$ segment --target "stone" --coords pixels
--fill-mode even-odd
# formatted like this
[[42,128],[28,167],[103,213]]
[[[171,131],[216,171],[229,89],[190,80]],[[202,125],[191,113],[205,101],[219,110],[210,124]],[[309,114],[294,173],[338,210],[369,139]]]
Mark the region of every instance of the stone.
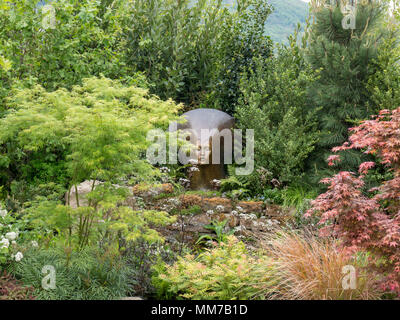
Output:
[[240,218],[237,216],[229,214],[220,214],[217,219],[217,220],[222,221],[227,220],[227,225],[230,227],[228,228],[233,228],[239,225],[240,225]]
[[203,227],[211,223],[211,219],[205,214],[201,214],[193,216],[189,219],[188,220],[188,228],[191,232],[208,233],[211,231],[206,229]]
[[265,216],[270,217],[280,217],[284,215],[284,213],[281,207],[277,205],[267,205],[265,211]]
[[182,207],[187,208],[188,208],[195,205],[202,206],[202,197],[201,197],[197,195],[183,195],[179,197],[179,199],[181,202]]
[[[88,206],[88,201],[86,197],[88,193],[92,191],[93,184],[93,180],[88,180],[83,182],[77,186],[78,192],[78,194],[79,206],[83,207]],[[78,208],[77,204],[76,193],[75,187],[73,187],[66,193],[65,198],[65,203],[71,207],[74,208]],[[94,184],[96,186],[101,184],[101,182],[99,181],[95,181]]]
[[[81,183],[77,186],[78,192],[79,207],[84,207],[88,206],[87,194],[91,192],[93,187],[93,182],[95,187],[103,183],[99,181],[88,180]],[[65,203],[76,210],[77,206],[77,202],[75,189],[74,185],[65,195]],[[135,199],[132,197],[132,193],[127,198],[122,204],[130,207],[134,207],[135,203]],[[118,188],[127,188],[127,187],[119,185],[114,184],[113,187]]]
[[230,213],[232,210],[232,204],[230,199],[220,197],[216,197],[214,198],[207,198],[203,200],[203,207],[202,207],[204,211],[212,210],[215,212],[219,212]]
[[245,213],[262,213],[264,205],[264,202],[260,201],[241,201],[239,202],[238,202],[237,206],[241,207]]
[[141,184],[135,185],[132,189],[133,194],[136,196],[144,197],[145,198],[149,198],[157,196],[163,194],[171,194],[174,192],[174,188],[172,184],[168,183],[164,184],[158,184],[154,185],[148,184]]

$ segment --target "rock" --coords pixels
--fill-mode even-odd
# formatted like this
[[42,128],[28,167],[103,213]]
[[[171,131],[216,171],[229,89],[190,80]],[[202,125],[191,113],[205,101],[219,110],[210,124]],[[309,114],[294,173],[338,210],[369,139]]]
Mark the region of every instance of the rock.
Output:
[[195,205],[202,206],[202,202],[203,202],[201,197],[197,195],[183,195],[179,197],[179,199],[181,202],[182,207],[187,208],[191,207]]
[[212,210],[216,212],[220,212],[229,213],[232,211],[232,205],[231,200],[230,200],[226,198],[217,197],[213,198],[207,198],[203,200],[203,210],[205,211]]
[[233,228],[239,225],[240,225],[240,218],[237,216],[229,214],[221,214],[218,219],[220,221],[227,220],[227,225],[230,227],[228,228]]
[[141,184],[135,185],[132,189],[132,191],[135,196],[139,196],[145,198],[149,198],[157,196],[163,194],[171,194],[174,192],[174,188],[172,184],[168,183],[164,184],[158,184],[154,185],[146,184]]
[[265,216],[270,217],[282,217],[284,214],[282,207],[281,207],[277,205],[267,205],[265,211]]
[[[79,207],[84,207],[88,206],[87,194],[91,192],[93,187],[93,181],[95,187],[102,184],[104,182],[98,181],[88,180],[83,182],[77,186],[78,192]],[[77,206],[77,202],[75,189],[74,185],[65,195],[65,203],[76,210]],[[123,203],[123,205],[128,206],[133,208],[135,204],[135,199],[130,195]],[[118,188],[127,188],[127,187],[119,185],[114,184],[113,187]]]
[[[78,192],[78,194],[79,206],[84,207],[84,206],[88,206],[88,201],[86,197],[88,193],[92,191],[93,184],[93,180],[88,180],[83,182],[77,186]],[[65,201],[67,205],[68,203],[73,208],[78,208],[77,203],[75,187],[73,187],[66,193],[65,197]],[[94,184],[96,186],[101,184],[102,182],[99,181],[95,181]]]
[[205,214],[200,214],[192,217],[188,219],[188,222],[187,229],[189,232],[202,233],[210,233],[210,230],[204,228],[204,226],[209,224],[212,222],[211,221],[210,217]]
[[247,213],[262,213],[264,205],[264,202],[260,201],[241,201],[236,205],[243,209],[244,212]]
[[209,224],[211,221],[210,217],[205,214],[199,214],[190,218],[190,224],[197,225],[199,225],[203,226]]

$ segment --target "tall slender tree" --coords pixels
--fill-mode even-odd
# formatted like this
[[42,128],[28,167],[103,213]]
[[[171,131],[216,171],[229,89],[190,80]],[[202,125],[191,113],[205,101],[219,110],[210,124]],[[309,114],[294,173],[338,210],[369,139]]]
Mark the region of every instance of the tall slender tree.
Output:
[[[342,1],[328,1],[321,1],[312,9],[313,21],[309,29],[308,45],[305,51],[306,58],[314,70],[319,70],[319,80],[310,84],[309,91],[313,107],[319,109],[319,125],[322,135],[321,139],[310,164],[317,178],[326,175],[328,168],[324,165],[330,149],[334,146],[342,144],[348,138],[348,129],[363,119],[365,119],[376,110],[372,105],[371,96],[367,88],[368,79],[378,71],[379,65],[372,62],[378,57],[378,49],[387,33],[382,27],[382,23],[388,4],[372,0],[368,1],[355,1],[347,4]],[[349,169],[354,168],[361,162],[361,153],[349,151],[342,155],[342,169]]]

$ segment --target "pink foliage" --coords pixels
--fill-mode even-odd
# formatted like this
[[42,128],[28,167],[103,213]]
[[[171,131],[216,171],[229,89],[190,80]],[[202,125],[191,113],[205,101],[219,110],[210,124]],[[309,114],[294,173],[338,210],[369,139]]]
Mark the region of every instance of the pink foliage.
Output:
[[[393,172],[393,179],[385,182],[380,186],[372,190],[378,193],[373,196],[365,195],[362,191],[364,184],[363,179],[368,170],[375,166],[375,162],[366,162],[361,164],[359,168],[359,176],[350,172],[340,172],[333,177],[322,180],[322,182],[328,184],[328,190],[312,202],[312,208],[305,214],[309,216],[319,212],[321,216],[319,224],[325,225],[321,230],[322,236],[333,235],[340,237],[344,248],[351,252],[366,250],[372,253],[374,258],[371,262],[372,266],[379,268],[384,276],[381,286],[385,290],[391,291],[400,295],[400,107],[392,112],[385,110],[371,120],[365,121],[357,127],[350,129],[351,135],[348,142],[341,146],[333,149],[334,152],[352,149],[362,149],[365,153],[374,155]],[[327,158],[330,165],[339,160],[338,155]],[[385,263],[377,263],[378,259]]]

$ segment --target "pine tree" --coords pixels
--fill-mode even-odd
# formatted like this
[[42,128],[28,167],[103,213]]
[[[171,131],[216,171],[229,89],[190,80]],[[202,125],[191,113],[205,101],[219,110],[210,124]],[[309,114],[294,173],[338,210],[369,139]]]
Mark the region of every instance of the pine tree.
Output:
[[[319,70],[319,79],[311,84],[309,90],[312,106],[319,110],[319,124],[322,135],[321,139],[310,164],[314,173],[318,178],[327,174],[325,161],[331,148],[344,142],[348,136],[348,129],[375,112],[367,86],[368,79],[377,71],[378,65],[372,62],[378,57],[378,48],[386,36],[386,32],[382,27],[383,18],[387,8],[386,4],[373,1],[364,2],[354,1],[355,13],[355,29],[345,28],[342,24],[349,12],[345,12],[345,4],[341,1],[334,2],[326,1],[315,7],[313,13],[314,22],[309,29],[308,45],[304,55],[314,70]],[[342,154],[342,169],[353,169],[361,162],[361,154],[353,151]]]

